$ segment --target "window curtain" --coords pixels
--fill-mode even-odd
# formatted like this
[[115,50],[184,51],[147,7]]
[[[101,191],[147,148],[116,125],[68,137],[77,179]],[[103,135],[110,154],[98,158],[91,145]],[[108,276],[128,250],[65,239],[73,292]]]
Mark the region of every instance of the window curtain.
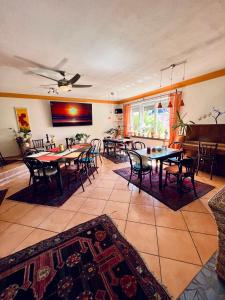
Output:
[[124,133],[124,137],[129,136],[130,119],[131,111],[131,105],[129,104],[125,105],[124,104],[123,111],[123,119]]
[[182,97],[182,92],[177,93],[176,91],[175,93],[171,93],[169,96],[169,101],[171,102],[172,106],[170,109],[169,126],[170,132],[169,145],[175,141],[177,140],[178,135],[178,131],[177,129],[173,129],[173,127],[176,123],[177,119],[177,112],[180,112],[181,101]]

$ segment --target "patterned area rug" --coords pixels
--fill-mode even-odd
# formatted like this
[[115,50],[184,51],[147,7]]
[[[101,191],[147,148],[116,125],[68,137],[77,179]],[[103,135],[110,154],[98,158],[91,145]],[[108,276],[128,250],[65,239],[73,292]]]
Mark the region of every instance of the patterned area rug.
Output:
[[[56,180],[52,180],[52,181],[49,185],[41,184],[37,186],[37,190],[38,191],[34,192],[33,185],[27,187],[8,197],[8,199],[17,201],[22,202],[45,205],[54,206],[58,207],[65,203],[81,185],[79,180],[72,181],[68,185],[68,175],[65,170],[61,170],[62,171],[63,191],[62,195],[56,185]],[[83,179],[83,183],[88,179],[84,174]]]
[[148,270],[140,257],[130,244],[122,237],[109,217],[103,215],[92,220],[59,234],[56,236],[32,246],[0,260],[0,299],[12,299],[16,300],[35,299],[71,299],[82,300],[138,299],[142,300],[146,299],[169,300],[170,298],[165,290]]
[[179,298],[179,300],[220,300],[225,299],[225,282],[222,282],[218,277],[215,271],[216,261],[216,254],[214,254],[207,263],[203,266],[201,270],[191,282]]
[[[149,177],[150,176],[146,175],[142,182],[142,190],[157,199],[164,204],[175,211],[190,203],[206,194],[215,187],[198,181],[196,181],[197,198],[194,194],[190,180],[186,179],[184,183],[185,189],[183,193],[178,193],[176,182],[170,183],[169,182],[167,187],[161,191],[159,189],[159,181],[158,174],[152,174],[152,187],[150,186]],[[129,180],[130,174],[130,167],[121,169],[115,170],[113,171],[127,180]],[[139,181],[137,176],[133,176],[131,181],[135,186],[139,187]],[[164,183],[164,177],[163,180]]]
[[6,189],[2,190],[0,190],[0,206],[3,201],[8,190]]
[[114,156],[113,154],[109,155],[105,154],[104,155],[102,154],[103,157],[111,161],[116,164],[125,163],[123,162],[128,162],[129,160],[128,156],[127,155],[123,155],[119,156],[119,155]]

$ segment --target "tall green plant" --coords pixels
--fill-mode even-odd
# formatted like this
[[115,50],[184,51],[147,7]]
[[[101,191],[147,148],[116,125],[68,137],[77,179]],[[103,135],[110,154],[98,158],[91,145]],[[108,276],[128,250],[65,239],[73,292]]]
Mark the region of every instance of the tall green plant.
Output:
[[173,128],[174,130],[177,129],[179,130],[179,134],[182,135],[186,135],[187,129],[189,128],[191,130],[190,124],[196,124],[192,121],[184,122],[183,118],[187,115],[186,114],[182,117],[178,111],[176,113],[177,117],[176,124],[173,125]]

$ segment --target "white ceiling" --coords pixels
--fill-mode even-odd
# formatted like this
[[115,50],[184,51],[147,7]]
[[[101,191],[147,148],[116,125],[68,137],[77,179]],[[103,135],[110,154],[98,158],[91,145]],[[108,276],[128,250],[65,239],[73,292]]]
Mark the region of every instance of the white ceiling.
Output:
[[[46,84],[55,83],[47,79],[32,75],[24,74],[32,65],[16,59],[16,55],[54,67],[63,59],[68,59],[62,68],[72,74],[79,73],[83,76],[78,83],[82,84],[93,84],[93,88],[81,89],[74,89],[69,93],[59,94],[65,96],[101,99],[120,99],[148,91],[159,87],[160,73],[160,68],[187,59],[186,72],[186,79],[205,73],[225,67],[225,0],[90,0],[1,0],[0,22],[0,91],[26,93],[47,94],[47,89],[41,88],[39,84]],[[175,68],[173,83],[182,80],[183,72],[182,66]],[[170,71],[163,73],[163,85],[169,84]],[[48,71],[43,74],[60,79],[59,74]],[[111,91],[115,92],[115,96],[110,96]]]

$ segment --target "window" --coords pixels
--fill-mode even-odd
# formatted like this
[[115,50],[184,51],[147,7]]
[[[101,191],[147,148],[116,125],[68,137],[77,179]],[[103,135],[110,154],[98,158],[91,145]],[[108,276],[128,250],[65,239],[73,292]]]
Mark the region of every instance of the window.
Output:
[[158,102],[150,101],[132,105],[131,112],[131,122],[130,126],[132,135],[142,136],[156,138],[168,138],[169,126],[169,110],[167,107],[168,103],[168,99],[161,100],[163,108],[159,109],[157,107]]

